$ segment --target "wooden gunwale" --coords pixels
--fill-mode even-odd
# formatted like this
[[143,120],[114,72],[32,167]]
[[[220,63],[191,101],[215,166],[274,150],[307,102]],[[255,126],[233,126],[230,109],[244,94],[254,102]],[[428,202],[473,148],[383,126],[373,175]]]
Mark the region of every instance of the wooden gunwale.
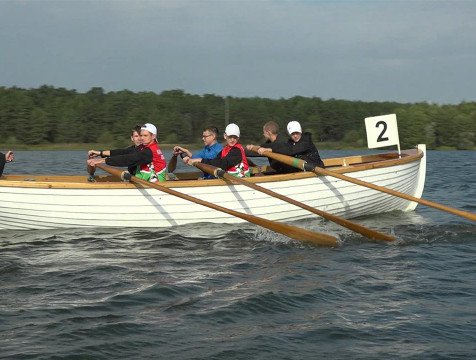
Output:
[[[127,189],[141,187],[145,187],[139,184],[118,181],[114,177],[107,175],[96,176],[96,182],[88,182],[87,175],[3,175],[0,180],[0,187],[47,188],[70,189]],[[393,166],[407,163],[415,161],[423,157],[423,151],[416,149],[402,150],[402,156],[400,159],[396,153],[373,154],[369,155],[324,159],[324,163],[329,170],[338,173],[346,173]],[[267,176],[258,176],[249,178],[248,180],[255,183],[262,183],[300,179],[319,176],[312,172],[299,172],[288,174],[279,174]],[[197,187],[223,185],[229,184],[226,180],[217,179],[213,180],[177,180],[161,183],[162,186],[175,188],[186,187]],[[196,172],[185,173],[188,174],[200,174]]]

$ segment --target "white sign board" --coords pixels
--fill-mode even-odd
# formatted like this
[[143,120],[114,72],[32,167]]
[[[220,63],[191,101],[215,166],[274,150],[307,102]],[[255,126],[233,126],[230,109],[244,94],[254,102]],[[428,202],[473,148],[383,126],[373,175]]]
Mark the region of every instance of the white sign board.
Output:
[[365,122],[367,135],[368,148],[375,148],[388,146],[393,145],[397,145],[400,154],[400,147],[397,123],[396,114],[388,114],[390,115],[385,115],[365,118]]

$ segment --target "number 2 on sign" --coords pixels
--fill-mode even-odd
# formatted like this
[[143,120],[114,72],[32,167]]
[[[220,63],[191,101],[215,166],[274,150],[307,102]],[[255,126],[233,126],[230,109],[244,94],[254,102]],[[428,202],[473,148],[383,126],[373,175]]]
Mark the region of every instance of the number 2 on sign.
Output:
[[376,128],[379,128],[381,124],[384,127],[377,138],[377,142],[387,141],[390,139],[384,135],[387,129],[387,123],[384,121],[378,121],[376,124]]

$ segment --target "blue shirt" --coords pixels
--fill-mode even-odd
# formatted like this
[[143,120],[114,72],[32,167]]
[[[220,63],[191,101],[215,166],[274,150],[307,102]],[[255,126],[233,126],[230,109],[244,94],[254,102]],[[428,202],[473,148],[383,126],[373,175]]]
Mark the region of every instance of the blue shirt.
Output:
[[[202,150],[195,154],[192,154],[191,158],[213,159],[217,157],[223,149],[223,147],[220,143],[216,142],[216,143],[210,146],[205,146]],[[211,175],[207,174],[203,174],[201,178],[208,179],[214,179],[215,177]]]

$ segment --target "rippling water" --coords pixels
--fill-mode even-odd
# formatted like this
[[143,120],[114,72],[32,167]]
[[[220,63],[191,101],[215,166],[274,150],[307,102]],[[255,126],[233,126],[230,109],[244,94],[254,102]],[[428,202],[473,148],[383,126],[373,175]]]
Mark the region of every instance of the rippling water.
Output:
[[[102,359],[130,358],[225,359],[301,359],[305,358],[360,359],[464,359],[473,357],[476,350],[476,223],[448,213],[419,205],[415,212],[382,214],[353,220],[363,225],[399,237],[397,243],[375,243],[334,224],[317,218],[294,222],[296,226],[337,234],[343,245],[338,249],[318,248],[303,244],[252,225],[198,225],[156,230],[124,229],[104,229],[40,231],[3,231],[0,235],[0,358],[17,359],[87,358]],[[428,200],[476,213],[476,152],[430,152],[428,156],[427,182],[423,197]],[[84,152],[16,152],[16,163],[6,165],[8,173],[55,173],[58,167],[64,173],[85,173]],[[353,152],[322,151],[323,157],[344,156]]]

